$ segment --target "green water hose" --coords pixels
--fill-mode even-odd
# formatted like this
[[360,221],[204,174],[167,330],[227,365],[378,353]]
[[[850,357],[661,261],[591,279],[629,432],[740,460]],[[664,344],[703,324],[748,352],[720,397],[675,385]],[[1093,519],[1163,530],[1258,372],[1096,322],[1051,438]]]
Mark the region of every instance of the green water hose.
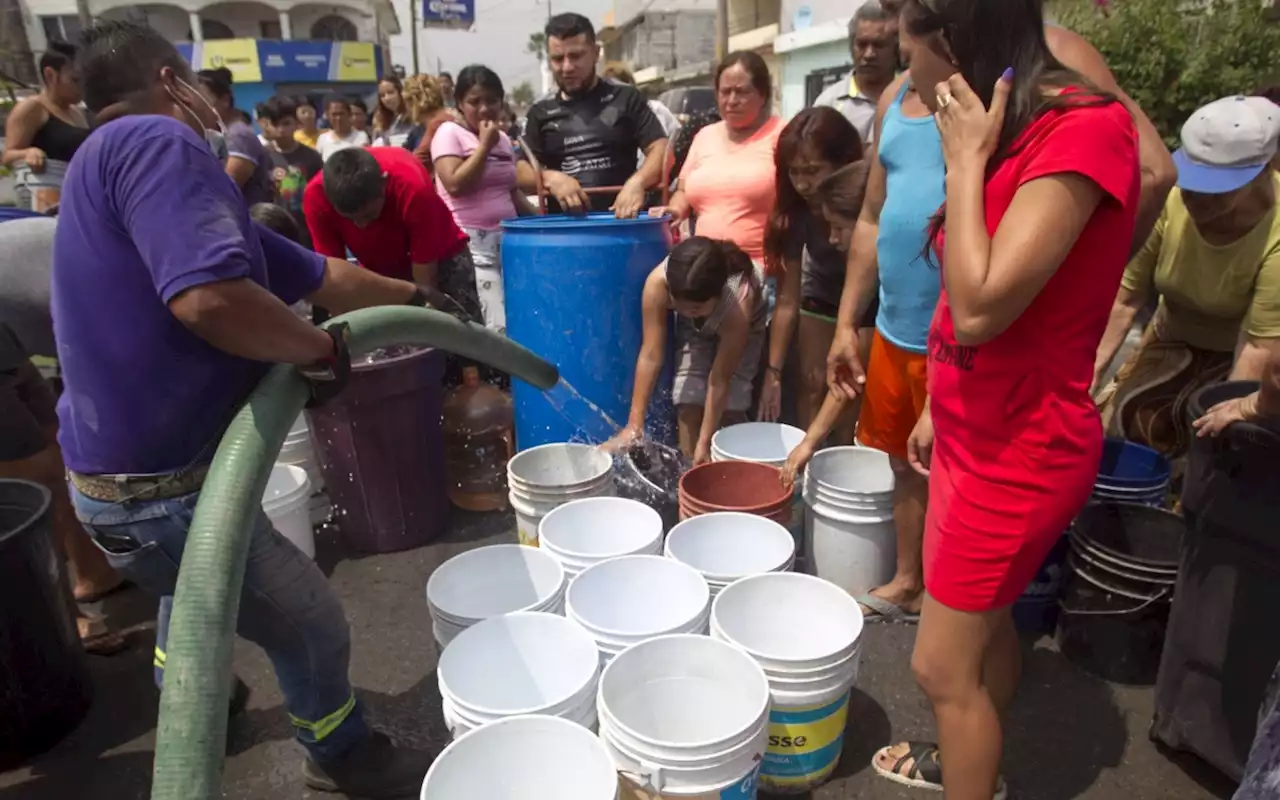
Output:
[[[179,573],[168,635],[164,684],[160,703],[151,800],[211,800],[222,797],[221,780],[224,757],[234,636],[252,523],[259,510],[271,468],[288,432],[310,395],[306,383],[291,366],[277,366],[263,379],[228,428],[219,445],[196,507]],[[350,324],[350,345],[353,356],[396,344],[439,348],[490,365],[545,391],[559,381],[556,367],[504,337],[436,311],[407,307],[381,307],[350,313],[330,321]]]

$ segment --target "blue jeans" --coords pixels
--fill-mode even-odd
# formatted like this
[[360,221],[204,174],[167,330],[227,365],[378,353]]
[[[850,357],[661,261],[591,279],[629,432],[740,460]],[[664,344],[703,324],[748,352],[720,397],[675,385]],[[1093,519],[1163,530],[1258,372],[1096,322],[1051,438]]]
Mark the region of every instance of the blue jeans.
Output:
[[1262,705],[1262,719],[1250,752],[1242,780],[1232,800],[1272,800],[1280,795],[1280,702],[1280,665],[1278,665],[1268,685]]
[[[237,626],[238,634],[263,648],[272,662],[298,739],[317,761],[333,760],[371,736],[349,682],[350,633],[341,602],[318,567],[273,527],[268,517],[259,509],[251,536]],[[166,500],[107,503],[86,497],[72,486],[72,499],[79,519],[115,569],[141,587],[161,598],[157,622],[156,681],[162,682],[172,597],[198,493]]]

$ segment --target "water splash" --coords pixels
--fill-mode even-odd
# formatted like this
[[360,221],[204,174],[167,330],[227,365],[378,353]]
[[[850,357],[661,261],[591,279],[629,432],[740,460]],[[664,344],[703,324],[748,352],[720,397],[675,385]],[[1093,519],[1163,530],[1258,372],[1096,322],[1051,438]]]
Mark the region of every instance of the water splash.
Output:
[[545,391],[544,395],[548,402],[564,420],[571,424],[575,431],[571,441],[599,444],[606,441],[623,427],[596,404],[584,396],[562,377],[555,386]]

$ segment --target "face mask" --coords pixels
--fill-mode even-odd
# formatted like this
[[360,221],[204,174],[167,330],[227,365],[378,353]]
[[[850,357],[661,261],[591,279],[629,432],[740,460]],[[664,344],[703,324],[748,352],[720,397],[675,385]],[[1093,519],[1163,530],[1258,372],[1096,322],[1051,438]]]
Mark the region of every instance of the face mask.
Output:
[[170,89],[170,96],[195,122],[197,126],[204,130],[205,139],[211,151],[220,163],[224,163],[230,158],[226,141],[226,128],[221,118],[201,93],[179,78],[174,79],[194,96],[199,98],[213,117],[217,122],[217,130],[206,128],[197,114]]

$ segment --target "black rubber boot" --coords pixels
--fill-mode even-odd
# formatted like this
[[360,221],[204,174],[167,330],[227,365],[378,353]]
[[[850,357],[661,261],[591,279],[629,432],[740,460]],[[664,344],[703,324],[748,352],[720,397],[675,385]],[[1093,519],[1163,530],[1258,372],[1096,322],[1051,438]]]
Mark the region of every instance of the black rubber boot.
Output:
[[385,734],[375,731],[369,740],[335,761],[318,762],[309,757],[304,762],[303,774],[306,786],[318,791],[343,793],[351,797],[379,800],[418,796],[432,759],[427,753],[395,746]]

